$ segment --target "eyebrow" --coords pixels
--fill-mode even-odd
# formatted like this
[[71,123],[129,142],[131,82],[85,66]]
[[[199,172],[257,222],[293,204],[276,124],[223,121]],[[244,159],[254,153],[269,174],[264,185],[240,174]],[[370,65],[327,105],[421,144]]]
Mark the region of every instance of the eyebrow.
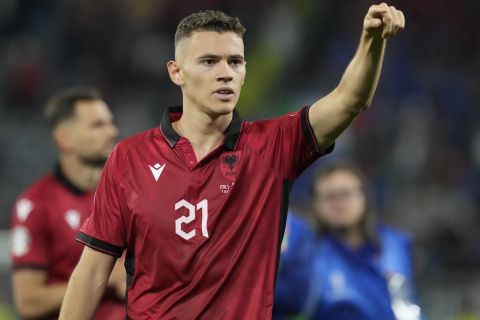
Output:
[[[207,59],[211,59],[220,60],[221,58],[221,56],[213,54],[211,54],[207,53],[197,58],[198,60]],[[245,60],[243,56],[239,54],[233,54],[235,55],[230,55],[229,54],[228,59],[238,59]]]

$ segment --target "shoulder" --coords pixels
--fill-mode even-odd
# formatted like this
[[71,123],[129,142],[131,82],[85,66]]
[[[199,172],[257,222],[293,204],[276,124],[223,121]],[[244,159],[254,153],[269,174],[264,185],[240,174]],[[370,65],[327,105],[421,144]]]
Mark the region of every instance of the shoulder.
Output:
[[314,237],[309,225],[304,219],[294,214],[289,213],[287,219],[287,223],[282,245],[282,251],[284,258],[291,260],[306,259],[313,255]]
[[251,146],[257,146],[259,149],[266,145],[276,145],[272,141],[282,137],[298,134],[296,130],[302,127],[301,114],[302,110],[296,112],[292,112],[279,116],[267,119],[262,119],[254,121],[243,121],[242,126],[242,136],[249,141]]
[[307,232],[311,232],[311,230],[310,226],[305,219],[301,217],[294,213],[289,212],[287,220],[287,224],[294,228],[298,230]]
[[278,126],[286,122],[292,122],[296,120],[300,120],[303,113],[304,115],[308,111],[308,107],[304,107],[299,110],[291,112],[278,116],[266,119],[262,119],[254,121],[244,121],[244,129],[252,131],[259,131],[264,130],[268,128]]
[[128,137],[120,141],[115,147],[109,158],[108,163],[109,161],[110,165],[115,164],[116,167],[121,166],[132,151],[141,151],[146,150],[153,147],[154,141],[158,141],[164,139],[158,127],[155,127],[136,134]]
[[51,192],[58,186],[58,182],[53,174],[48,174],[38,180],[32,184],[22,193],[17,197],[12,213],[14,216],[14,221],[25,221],[32,212],[37,212],[43,209],[55,199],[55,192]]
[[380,237],[382,241],[395,242],[402,242],[408,244],[411,242],[411,236],[406,232],[388,225],[381,224],[378,228],[378,232]]
[[44,200],[52,197],[52,188],[58,186],[59,182],[58,181],[53,174],[47,174],[35,182],[30,185],[26,190],[22,192],[18,198],[19,199],[27,198],[33,200],[39,200],[46,201]]
[[304,218],[299,216],[295,214],[289,213],[287,218],[286,233],[287,238],[289,237],[291,242],[297,243],[298,242],[302,243],[309,242],[314,242],[315,236],[312,228],[308,222]]
[[117,144],[115,148],[115,152],[124,155],[128,154],[132,149],[144,146],[149,143],[153,140],[157,138],[162,138],[161,133],[158,127],[155,127],[133,135],[126,138],[121,141]]
[[379,227],[379,233],[381,244],[381,251],[380,264],[381,268],[385,274],[400,273],[408,277],[413,276],[412,244],[411,237],[405,232],[389,226],[383,225]]

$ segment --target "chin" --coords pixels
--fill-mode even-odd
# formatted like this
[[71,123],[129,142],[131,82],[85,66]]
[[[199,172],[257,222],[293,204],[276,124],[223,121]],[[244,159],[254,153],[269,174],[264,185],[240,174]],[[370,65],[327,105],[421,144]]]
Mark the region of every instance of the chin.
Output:
[[217,102],[214,104],[208,107],[209,114],[210,113],[211,113],[215,115],[226,115],[232,113],[235,108],[236,104],[232,101],[233,102],[225,102],[221,103]]
[[232,104],[231,106],[226,106],[222,108],[221,107],[218,113],[222,115],[226,115],[232,113],[235,108],[235,105]]

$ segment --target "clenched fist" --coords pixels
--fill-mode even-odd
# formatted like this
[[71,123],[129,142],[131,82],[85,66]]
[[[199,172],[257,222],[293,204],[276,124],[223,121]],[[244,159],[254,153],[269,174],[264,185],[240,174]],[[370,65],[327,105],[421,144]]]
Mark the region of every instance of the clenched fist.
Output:
[[398,10],[393,6],[389,6],[385,3],[381,3],[380,5],[372,5],[369,10],[364,20],[364,29],[369,36],[374,37],[381,37],[384,39],[391,36],[394,36],[405,27],[405,18],[402,11]]

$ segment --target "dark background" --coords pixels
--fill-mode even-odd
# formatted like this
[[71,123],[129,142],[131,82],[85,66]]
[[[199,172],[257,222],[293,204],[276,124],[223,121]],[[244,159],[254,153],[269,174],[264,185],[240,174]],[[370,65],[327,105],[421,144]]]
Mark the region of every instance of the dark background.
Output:
[[[245,119],[255,119],[279,115],[311,103],[334,88],[354,52],[361,32],[363,18],[372,2],[367,1],[309,0],[229,0],[172,1],[168,0],[0,0],[0,229],[8,230],[11,209],[17,195],[54,165],[55,151],[41,117],[44,101],[56,90],[72,85],[96,86],[101,89],[114,113],[123,137],[158,124],[164,107],[181,103],[180,91],[168,79],[165,64],[173,55],[173,35],[178,21],[187,14],[203,9],[220,9],[240,18],[247,29],[246,38],[247,78],[238,108]],[[467,319],[460,316],[471,314],[473,319],[480,319],[480,131],[480,1],[407,0],[388,2],[403,11],[406,17],[406,30],[396,38],[389,41],[382,77],[373,104],[338,141],[334,154],[319,161],[317,165],[346,156],[358,162],[371,179],[381,219],[409,232],[415,240],[418,283],[424,308],[430,319]],[[1,260],[0,314],[9,307],[11,297],[9,292],[7,231],[0,236]],[[300,180],[291,196],[292,207],[304,214],[308,212],[310,169]]]

